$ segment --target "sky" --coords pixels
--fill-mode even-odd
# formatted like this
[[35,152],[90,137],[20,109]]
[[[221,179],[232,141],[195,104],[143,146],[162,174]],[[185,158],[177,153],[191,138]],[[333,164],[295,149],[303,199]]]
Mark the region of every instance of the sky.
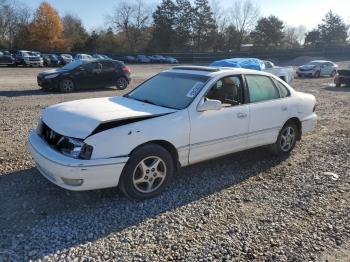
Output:
[[[327,12],[331,9],[336,13],[343,17],[344,21],[350,24],[350,0],[266,0],[251,0],[254,2],[260,7],[261,16],[267,16],[272,14],[277,16],[287,24],[291,26],[296,26],[303,25],[308,29],[313,29],[320,23],[326,12]],[[74,14],[81,18],[86,29],[91,30],[105,27],[105,17],[112,12],[113,8],[118,4],[119,0],[46,0],[62,15],[69,13]],[[22,2],[27,4],[31,8],[35,10],[42,1],[43,0],[22,0]],[[230,8],[235,0],[217,0],[225,9]],[[160,0],[144,0],[149,6],[155,6],[162,1]]]

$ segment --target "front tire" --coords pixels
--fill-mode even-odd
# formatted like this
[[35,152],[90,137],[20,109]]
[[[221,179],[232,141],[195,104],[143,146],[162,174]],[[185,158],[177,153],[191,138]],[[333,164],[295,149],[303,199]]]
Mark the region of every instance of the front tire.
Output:
[[126,78],[125,77],[121,77],[117,79],[116,86],[118,90],[123,90],[127,88],[128,84],[128,82]]
[[276,155],[281,156],[290,154],[290,152],[294,149],[298,135],[299,130],[298,132],[297,126],[293,123],[289,123],[287,122],[283,127],[280,132],[279,135],[275,144],[271,145],[270,150],[274,155]]
[[59,87],[60,91],[65,93],[69,93],[74,91],[75,89],[75,85],[73,81],[73,80],[67,78],[62,80],[61,81]]
[[314,77],[316,78],[320,78],[320,71],[316,71]]
[[121,175],[119,185],[120,190],[124,193],[124,195],[131,199],[135,199],[142,200],[154,197],[162,192],[170,182],[174,172],[174,162],[172,157],[166,149],[156,144],[148,144],[141,147],[134,152],[125,166]]

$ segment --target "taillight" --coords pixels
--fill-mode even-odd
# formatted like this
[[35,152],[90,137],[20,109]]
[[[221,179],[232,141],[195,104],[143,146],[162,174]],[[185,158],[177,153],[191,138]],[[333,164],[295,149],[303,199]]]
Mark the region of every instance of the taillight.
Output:
[[128,66],[125,66],[121,69],[125,72],[130,73],[130,70]]

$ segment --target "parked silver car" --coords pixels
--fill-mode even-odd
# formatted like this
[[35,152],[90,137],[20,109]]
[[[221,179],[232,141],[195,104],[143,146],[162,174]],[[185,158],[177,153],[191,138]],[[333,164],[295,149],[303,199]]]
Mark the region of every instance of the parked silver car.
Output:
[[337,74],[338,65],[330,61],[318,60],[314,60],[316,61],[312,61],[305,65],[300,66],[297,70],[297,74],[299,78],[300,77],[308,76],[317,78],[321,76],[329,76],[333,77]]

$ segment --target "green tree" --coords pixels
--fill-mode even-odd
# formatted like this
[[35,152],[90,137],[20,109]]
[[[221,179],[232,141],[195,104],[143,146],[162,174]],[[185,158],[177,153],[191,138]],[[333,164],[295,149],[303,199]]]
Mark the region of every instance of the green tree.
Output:
[[266,47],[271,46],[277,46],[281,44],[283,40],[284,36],[284,25],[282,21],[275,16],[272,15],[268,17],[264,17],[258,20],[257,24],[254,31],[251,32],[251,37],[253,41],[256,46],[262,46]]
[[77,17],[71,14],[66,14],[62,19],[64,29],[63,32],[63,36],[68,50],[73,51],[79,51],[83,48],[86,41],[89,36],[89,35],[83,25],[81,20]]
[[313,29],[313,30],[308,32],[305,36],[304,46],[309,47],[317,47],[319,46],[321,41],[320,37],[320,33],[318,29]]
[[345,24],[343,20],[339,15],[335,14],[331,11],[329,11],[325,16],[322,23],[318,26],[318,30],[320,34],[320,39],[323,45],[328,46],[342,45],[346,44],[347,38],[348,38],[348,34],[349,26]]
[[191,47],[192,43],[192,39],[193,17],[193,8],[188,0],[176,0],[176,11],[174,24],[175,36],[174,42],[173,46],[178,50],[183,51],[181,50],[186,50]]
[[155,50],[165,52],[170,51],[172,47],[173,41],[175,37],[175,28],[174,30],[176,20],[175,13],[177,9],[175,4],[170,0],[163,0],[160,5],[158,5],[153,15],[153,22],[154,20],[151,45]]
[[193,27],[194,35],[193,33],[194,41],[194,45],[198,51],[207,51],[212,50],[215,43],[215,37],[217,34],[217,26],[214,19],[208,0],[195,0],[194,13],[194,22]]

